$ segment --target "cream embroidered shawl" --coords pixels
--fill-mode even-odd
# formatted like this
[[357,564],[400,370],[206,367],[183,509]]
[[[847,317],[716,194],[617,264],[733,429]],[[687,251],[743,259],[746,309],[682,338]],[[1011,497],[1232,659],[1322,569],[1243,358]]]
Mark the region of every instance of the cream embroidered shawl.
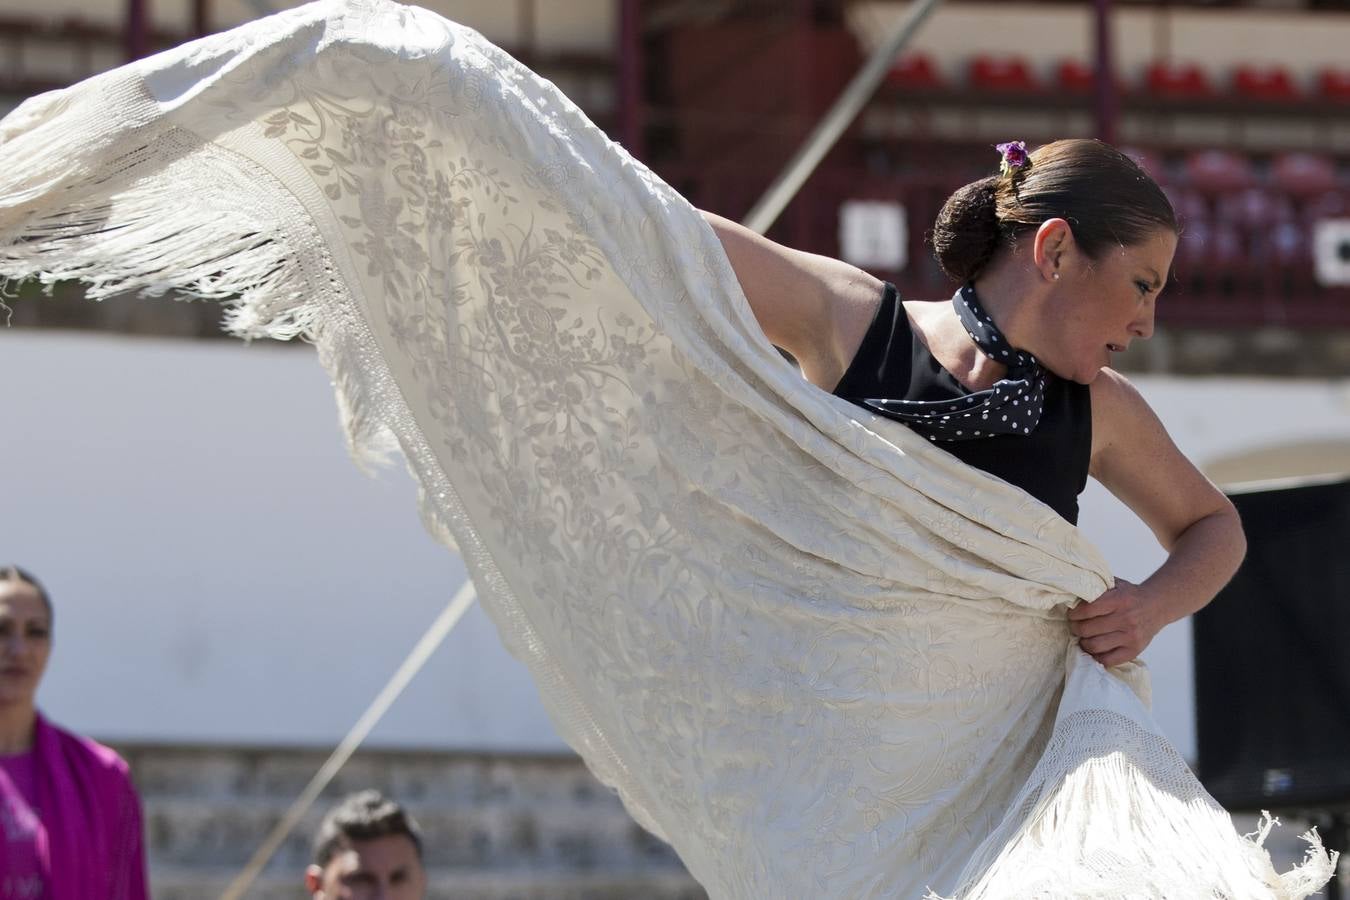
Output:
[[1330,874],[1328,857],[1315,846],[1304,869],[1280,877],[1257,844],[1240,838],[1157,730],[1139,697],[1146,675],[1133,667],[1108,674],[1075,648],[1064,623],[1066,605],[1095,598],[1111,581],[1101,557],[1070,524],[1020,490],[967,466],[908,431],[807,385],[770,347],[751,314],[717,239],[690,205],[610,141],[557,91],[469,29],[384,0],[315,3],[177,49],[27,102],[0,124],[0,276],[85,279],[94,295],[175,289],[226,301],[238,334],[313,338],[333,378],[355,453],[364,460],[396,447],[421,483],[427,526],[462,553],[505,643],[529,665],[559,730],[643,825],[672,843],[692,872],[716,898],[917,897],[928,891],[966,896],[1304,897]]

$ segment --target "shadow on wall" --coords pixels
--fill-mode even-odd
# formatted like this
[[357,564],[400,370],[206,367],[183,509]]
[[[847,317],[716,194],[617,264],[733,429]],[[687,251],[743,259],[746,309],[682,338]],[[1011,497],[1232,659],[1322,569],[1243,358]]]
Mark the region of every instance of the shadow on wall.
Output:
[[1214,460],[1203,467],[1206,475],[1221,486],[1278,479],[1344,475],[1350,476],[1350,442],[1341,438],[1273,445],[1246,451]]

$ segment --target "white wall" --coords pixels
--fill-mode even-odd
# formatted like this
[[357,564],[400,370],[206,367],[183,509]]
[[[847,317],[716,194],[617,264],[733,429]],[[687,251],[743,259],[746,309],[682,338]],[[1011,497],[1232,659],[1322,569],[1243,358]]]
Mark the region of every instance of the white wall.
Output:
[[[399,467],[376,480],[364,477],[346,456],[331,391],[310,347],[257,343],[168,341],[0,329],[0,559],[20,563],[45,580],[56,602],[56,649],[39,701],[54,718],[106,738],[237,742],[332,743],[341,737],[466,577],[460,560],[433,542],[420,525],[411,481]],[[375,744],[560,749],[524,667],[504,653],[487,618],[475,606],[371,738]]]
[[[58,607],[57,650],[40,698],[51,715],[98,736],[188,741],[332,743],[340,737],[464,579],[463,566],[422,532],[409,479],[399,470],[368,480],[346,459],[330,390],[310,348],[260,343],[188,342],[17,330],[0,330],[0,559],[27,565],[48,581]],[[381,744],[551,750],[560,747],[524,670],[501,649],[490,622],[475,608],[374,735]],[[1305,443],[1350,445],[1350,382],[1141,377],[1135,379],[1183,449],[1202,465],[1255,448]],[[1189,626],[1182,622],[1161,634],[1145,656],[1155,670],[1155,713],[1184,754],[1195,755]],[[1140,581],[1163,559],[1149,532],[1095,484],[1083,498],[1083,528],[1103,549],[1118,575]]]

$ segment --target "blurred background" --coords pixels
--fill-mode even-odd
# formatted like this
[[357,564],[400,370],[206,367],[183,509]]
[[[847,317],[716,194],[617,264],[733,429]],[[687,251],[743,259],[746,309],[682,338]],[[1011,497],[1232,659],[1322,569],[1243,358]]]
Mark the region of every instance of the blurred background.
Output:
[[[411,482],[398,470],[368,480],[346,458],[329,387],[308,345],[244,344],[223,338],[213,304],[122,299],[89,304],[69,285],[49,297],[20,296],[0,337],[0,562],[18,562],[46,581],[60,614],[55,649],[39,700],[53,720],[116,746],[130,761],[145,804],[156,898],[216,898],[463,581],[464,567],[421,531]],[[924,246],[924,235],[949,192],[996,169],[995,142],[1098,135],[1128,150],[1167,190],[1185,223],[1173,281],[1160,300],[1158,333],[1120,359],[1183,450],[1224,485],[1350,474],[1350,2],[1339,0],[945,1],[893,64],[883,84],[769,233],[787,244],[847,259],[898,284],[906,297],[943,297],[952,293]],[[423,6],[476,28],[562,89],[614,138],[699,206],[740,219],[911,4],[869,0],[428,0]],[[309,833],[326,803],[345,791],[375,785],[409,806],[426,828],[436,897],[702,897],[664,845],[645,835],[557,738],[523,668],[501,650],[491,624],[475,608],[441,647],[259,880],[249,896],[299,898]],[[0,109],[159,49],[296,4],[273,0],[0,0]],[[1193,632],[1188,621],[1167,629],[1150,648],[1157,718],[1188,760],[1200,759]],[[1163,558],[1149,531],[1094,484],[1083,500],[1082,524],[1124,578],[1142,580]],[[1329,776],[1350,800],[1350,762],[1331,762]],[[1302,685],[1311,692],[1344,690],[1344,673]],[[1330,703],[1336,727],[1350,728],[1350,699]],[[1298,855],[1292,823],[1276,841],[1278,853]],[[1316,602],[1350,604],[1350,594],[1329,589]],[[1274,649],[1251,666],[1284,663]]]

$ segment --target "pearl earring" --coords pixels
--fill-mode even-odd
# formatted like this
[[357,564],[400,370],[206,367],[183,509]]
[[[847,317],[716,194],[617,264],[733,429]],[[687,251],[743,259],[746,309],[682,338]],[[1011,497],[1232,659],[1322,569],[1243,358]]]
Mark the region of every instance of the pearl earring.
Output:
[[1059,272],[1055,272],[1052,276],[1053,280],[1058,280],[1060,276]]

